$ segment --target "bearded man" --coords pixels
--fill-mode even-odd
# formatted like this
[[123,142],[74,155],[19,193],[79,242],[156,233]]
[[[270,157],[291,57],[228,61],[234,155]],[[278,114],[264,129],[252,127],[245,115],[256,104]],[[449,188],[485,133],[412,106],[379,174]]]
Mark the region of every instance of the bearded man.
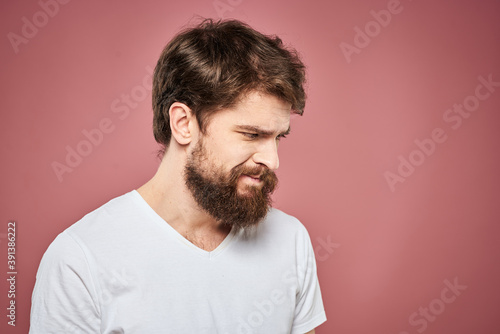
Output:
[[305,105],[304,82],[304,66],[294,50],[286,49],[278,37],[264,35],[236,20],[214,22],[208,19],[195,27],[182,31],[165,47],[155,68],[153,83],[154,137],[160,145],[159,156],[161,160],[157,173],[144,185],[112,200],[87,215],[60,234],[46,251],[39,268],[32,300],[30,333],[197,333],[245,334],[314,333],[315,328],[326,320],[317,276],[313,249],[306,229],[297,219],[271,207],[271,195],[277,184],[275,172],[279,165],[277,149],[280,140],[290,133],[290,113],[302,114]]

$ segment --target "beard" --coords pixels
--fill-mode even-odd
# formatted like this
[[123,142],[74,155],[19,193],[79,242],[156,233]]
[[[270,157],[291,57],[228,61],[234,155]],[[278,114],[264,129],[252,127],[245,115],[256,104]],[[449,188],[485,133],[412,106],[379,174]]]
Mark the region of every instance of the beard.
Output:
[[[212,165],[207,168],[203,168],[202,163],[206,165],[210,163],[201,140],[197,144],[187,162],[184,171],[185,183],[198,205],[216,220],[224,225],[239,229],[255,226],[267,215],[272,203],[271,195],[277,186],[278,180],[274,172],[262,165],[256,166],[251,168],[240,165],[233,167],[229,173],[224,173],[222,168]],[[244,194],[238,193],[238,183],[241,175],[260,175],[261,184],[257,186],[245,185]]]

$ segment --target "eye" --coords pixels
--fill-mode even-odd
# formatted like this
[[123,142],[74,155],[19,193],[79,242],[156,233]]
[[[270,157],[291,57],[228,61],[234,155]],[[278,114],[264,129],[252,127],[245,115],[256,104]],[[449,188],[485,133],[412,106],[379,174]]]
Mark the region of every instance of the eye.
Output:
[[259,135],[256,133],[242,132],[242,134],[246,137],[250,139],[256,139]]
[[279,140],[286,138],[286,135],[285,134],[281,134],[277,136],[276,139],[277,141],[281,141]]

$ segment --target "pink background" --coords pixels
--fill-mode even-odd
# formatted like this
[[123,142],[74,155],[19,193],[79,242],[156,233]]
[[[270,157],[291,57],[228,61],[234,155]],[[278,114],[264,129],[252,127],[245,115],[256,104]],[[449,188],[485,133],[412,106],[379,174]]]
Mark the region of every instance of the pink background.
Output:
[[[316,253],[320,280],[328,321],[316,330],[320,334],[500,333],[500,288],[499,196],[500,176],[500,87],[478,88],[483,100],[473,98],[481,76],[500,83],[500,1],[456,1],[402,0],[398,7],[392,1],[255,1],[246,0],[108,1],[72,1],[60,5],[53,17],[38,13],[43,10],[38,1],[1,2],[0,31],[3,35],[1,53],[1,137],[0,266],[3,278],[7,276],[7,222],[17,221],[17,248],[16,327],[7,326],[7,286],[4,278],[0,286],[0,333],[26,333],[29,326],[30,298],[39,261],[48,246],[58,233],[103,203],[146,182],[156,172],[155,144],[151,129],[152,117],[148,67],[153,68],[164,44],[196,14],[206,17],[235,17],[266,33],[276,34],[300,51],[308,68],[308,101],[304,117],[292,119],[292,135],[281,144],[280,188],[275,197],[277,207],[298,217],[308,228]],[[58,179],[51,164],[65,162],[68,147],[88,154]],[[470,116],[446,122],[447,109],[466,101],[473,110]],[[107,120],[109,129],[93,146],[85,146],[84,130],[91,131]],[[9,32],[22,36],[23,25],[36,19],[38,32],[23,30],[31,36],[15,47],[9,40]],[[435,128],[441,128],[441,143],[427,143],[425,156],[414,141],[428,139]],[[419,166],[399,168],[404,175],[391,186],[385,177],[388,171],[397,175],[401,157]],[[393,11],[390,22],[377,23],[373,15],[389,8]],[[357,46],[357,51],[346,58],[339,45]],[[443,281],[462,286],[454,294]],[[226,5],[224,13],[214,7],[222,3]],[[354,37],[367,27],[369,35]],[[122,99],[126,95],[132,96],[129,106]],[[427,317],[418,313],[430,308]]]

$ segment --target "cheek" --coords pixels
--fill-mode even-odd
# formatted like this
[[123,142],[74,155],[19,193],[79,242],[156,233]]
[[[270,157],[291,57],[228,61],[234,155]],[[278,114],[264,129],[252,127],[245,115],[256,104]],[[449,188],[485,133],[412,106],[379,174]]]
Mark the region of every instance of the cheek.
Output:
[[230,145],[226,143],[220,143],[219,145],[215,145],[209,148],[208,154],[209,158],[212,162],[214,168],[221,168],[226,171],[230,170],[235,167],[241,165],[248,165],[248,160],[250,160],[252,156],[252,152],[249,148],[242,145],[240,146],[234,144]]
[[226,161],[227,162],[229,163],[231,169],[237,166],[244,165],[248,166],[249,165],[249,161],[251,158],[251,154],[246,153],[241,150],[238,150],[231,152],[231,154]]
[[254,149],[251,145],[240,145],[240,146],[232,150],[232,154],[233,160],[234,161],[236,165],[244,164],[248,165],[248,161],[251,160],[255,150]]
[[213,142],[214,145],[210,147],[212,155],[218,162],[223,164],[229,167],[230,169],[236,166],[241,165],[248,165],[248,160],[250,160],[255,150],[255,145],[252,143],[244,141],[238,138],[233,137],[229,135],[227,136],[222,136],[218,140]]

